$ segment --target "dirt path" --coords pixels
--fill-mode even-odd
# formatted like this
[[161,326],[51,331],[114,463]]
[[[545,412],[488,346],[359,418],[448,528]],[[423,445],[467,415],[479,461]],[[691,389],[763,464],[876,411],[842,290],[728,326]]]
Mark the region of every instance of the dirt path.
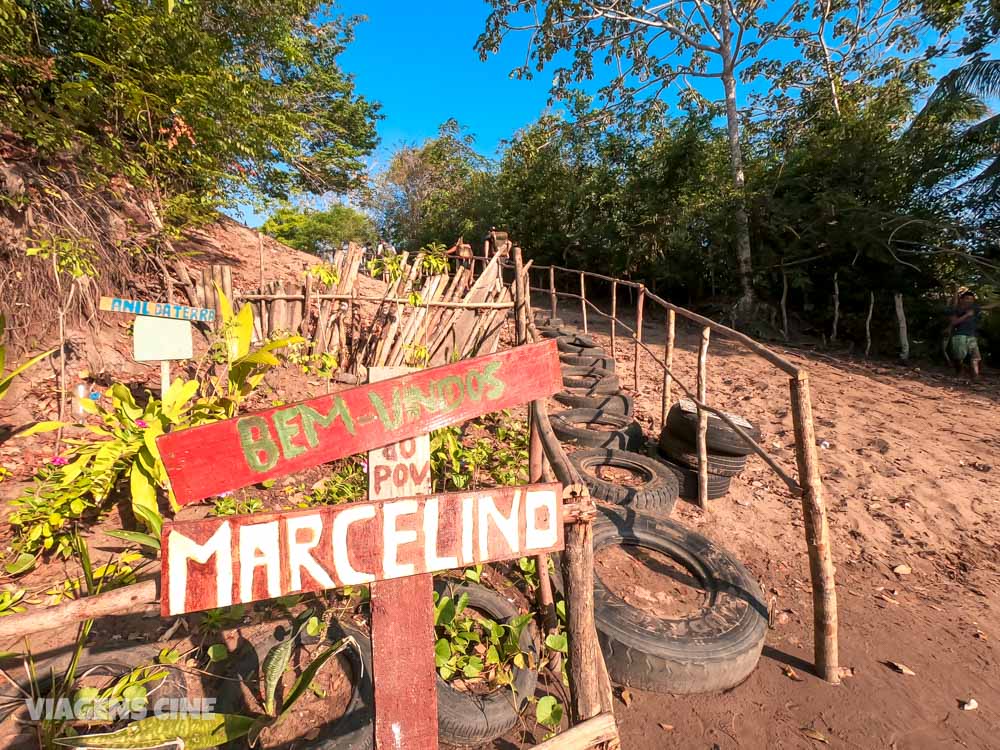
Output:
[[[1000,391],[996,377],[971,390],[943,372],[839,361],[788,350],[789,358],[809,368],[820,453],[837,570],[842,664],[856,670],[840,687],[830,687],[811,674],[812,644],[811,592],[800,508],[774,474],[758,458],[752,460],[729,494],[702,513],[689,504],[679,505],[674,517],[727,547],[763,582],[776,620],[757,671],[743,684],[723,694],[671,698],[632,690],[629,705],[616,705],[624,747],[639,750],[658,748],[801,748],[824,746],[802,730],[815,730],[835,748],[994,748],[1000,746],[1000,691],[998,610],[1000,535],[995,522],[1000,501]],[[794,447],[786,376],[738,345],[718,337],[710,344],[708,401],[752,418],[763,430],[763,443],[788,469],[794,469]],[[641,385],[636,406],[648,436],[659,434],[662,371],[644,352],[638,359]],[[674,372],[691,389],[695,385],[697,331],[680,325]],[[632,342],[619,337],[617,360],[622,383],[631,386],[635,360]],[[656,318],[646,326],[646,340],[662,348],[664,323]],[[610,351],[607,323],[591,320],[590,332]],[[885,665],[888,660],[905,664],[917,674],[906,677]],[[579,313],[559,310],[564,321],[579,328]],[[978,710],[961,711],[958,702],[974,696]],[[913,572],[898,576],[892,569],[903,563]]]

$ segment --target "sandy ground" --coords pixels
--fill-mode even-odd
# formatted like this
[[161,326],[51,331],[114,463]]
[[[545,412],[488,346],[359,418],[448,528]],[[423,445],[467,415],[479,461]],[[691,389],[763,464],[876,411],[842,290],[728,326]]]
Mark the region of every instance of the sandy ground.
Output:
[[[817,433],[837,574],[840,621],[840,660],[855,673],[835,688],[811,674],[812,648],[811,590],[800,507],[773,472],[754,457],[727,497],[712,503],[707,513],[681,502],[673,516],[730,549],[761,581],[770,601],[774,620],[759,667],[745,683],[722,694],[674,697],[633,692],[615,707],[625,748],[798,748],[828,746],[848,748],[1000,748],[1000,674],[997,665],[1000,536],[995,523],[1000,497],[1000,384],[995,374],[971,388],[946,372],[856,361],[774,347],[810,372]],[[753,419],[763,430],[762,442],[786,469],[795,471],[794,444],[786,375],[734,342],[716,337],[709,348],[709,402]],[[659,434],[662,369],[642,352],[637,409],[648,436]],[[694,390],[698,331],[681,325],[679,320],[674,372],[686,386]],[[635,363],[633,343],[619,337],[617,351],[618,372],[626,386],[632,386]],[[664,321],[656,317],[646,325],[646,339],[662,357]],[[596,338],[610,350],[607,324],[596,325]],[[905,663],[916,675],[901,675],[886,663]],[[579,327],[579,314],[560,310],[564,322]],[[977,700],[977,710],[960,710],[960,701]],[[913,571],[903,576],[892,571],[903,563]]]

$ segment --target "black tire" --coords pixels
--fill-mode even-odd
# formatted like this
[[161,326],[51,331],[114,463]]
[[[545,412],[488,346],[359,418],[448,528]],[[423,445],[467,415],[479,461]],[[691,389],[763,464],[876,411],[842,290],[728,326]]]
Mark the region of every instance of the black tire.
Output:
[[612,371],[597,369],[573,368],[563,367],[562,373],[564,387],[584,389],[593,394],[614,393],[620,391],[620,380]]
[[[698,475],[697,470],[678,463],[665,454],[655,446],[652,450],[652,455],[677,477],[680,497],[687,500],[698,500]],[[709,473],[708,478],[708,499],[712,500],[721,498],[728,494],[732,478],[728,476],[722,476]]]
[[661,619],[629,605],[606,588],[598,573],[595,577],[594,602],[596,626],[610,675],[619,684],[660,693],[681,694],[712,692],[732,688],[747,678],[757,665],[767,632],[768,612],[763,593],[754,577],[729,553],[706,538],[669,519],[635,512],[600,508],[593,530],[594,551],[613,545],[638,546],[666,555],[690,571],[709,594],[709,603],[693,616],[674,620]]
[[[697,451],[687,442],[670,433],[669,428],[664,428],[659,439],[659,449],[666,455],[676,462],[696,470],[698,465]],[[713,475],[730,477],[739,475],[743,471],[748,460],[748,456],[735,456],[717,453],[709,451],[707,456],[708,460],[708,472]]]
[[614,372],[616,371],[616,364],[613,358],[609,355],[580,355],[560,353],[560,361],[562,365],[572,367],[598,368]]
[[[518,724],[520,711],[528,698],[534,696],[538,673],[531,668],[521,669],[514,667],[513,692],[504,686],[491,693],[480,695],[456,690],[438,676],[437,689],[439,739],[447,744],[467,746],[480,746],[501,736]],[[436,590],[457,600],[463,593],[468,595],[468,605],[499,622],[506,622],[520,614],[517,607],[492,590],[478,585],[456,583],[442,580],[435,583]],[[531,631],[533,627],[530,623],[522,632],[519,642],[521,650],[529,654],[529,664],[538,664],[538,649]]]
[[[617,450],[596,449],[573,452],[568,458],[578,470],[594,498],[647,512],[668,515],[673,511],[678,495],[678,482],[676,476],[655,460],[640,454]],[[626,469],[642,477],[645,482],[638,486],[631,486],[600,478],[599,473],[600,467],[612,467]]]
[[584,391],[571,389],[554,394],[553,398],[559,403],[569,408],[587,408],[602,411],[608,413],[631,417],[634,412],[634,402],[632,397],[624,393],[591,395]]
[[560,341],[557,345],[560,354],[571,354],[581,356],[606,356],[606,352],[601,347],[595,346],[576,346]]
[[[371,642],[369,636],[354,625],[332,621],[328,628],[324,641],[332,644],[347,636],[353,636],[359,648],[348,647],[342,654],[348,661],[354,676],[351,698],[343,715],[321,726],[317,738],[309,741],[308,746],[320,750],[370,750],[374,745],[374,698]],[[250,684],[257,684],[260,678],[260,668],[270,650],[287,635],[287,624],[283,623],[252,643],[243,642],[226,662],[229,677],[236,677]],[[240,713],[246,711],[238,681],[226,680],[221,684],[219,700],[223,712]],[[223,746],[235,750],[246,745],[245,741],[235,741]],[[293,741],[289,746],[299,744]]]
[[571,333],[557,337],[557,346],[560,352],[575,353],[580,349],[596,349],[600,348],[596,341],[590,337],[582,334]]
[[[712,452],[738,456],[748,455],[753,451],[743,439],[717,416],[709,413],[706,440],[707,446]],[[668,412],[666,427],[677,437],[693,445],[697,434],[697,409],[690,399],[680,399]],[[737,424],[755,441],[759,441],[761,436],[760,430],[748,420],[738,415],[726,414]]]
[[537,326],[537,330],[542,337],[548,339],[555,338],[559,338],[564,336],[571,335],[571,333],[560,327],[541,326]]
[[[554,432],[560,440],[587,447],[600,448],[608,448],[634,451],[642,445],[643,437],[641,426],[629,417],[592,409],[579,408],[557,412],[549,417]],[[600,425],[613,428],[611,430],[589,429],[587,425]]]

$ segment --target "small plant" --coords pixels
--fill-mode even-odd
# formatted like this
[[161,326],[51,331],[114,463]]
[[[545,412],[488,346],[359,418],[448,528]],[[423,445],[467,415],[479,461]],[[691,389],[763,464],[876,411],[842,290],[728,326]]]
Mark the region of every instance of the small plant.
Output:
[[77,599],[83,594],[88,579],[101,586],[102,590],[107,591],[137,582],[136,577],[137,568],[131,564],[143,559],[140,554],[132,552],[124,552],[116,559],[93,569],[89,577],[85,576],[70,578],[55,586],[48,589],[45,593],[50,596],[49,607],[58,604],[65,599]]
[[519,643],[522,631],[532,619],[532,614],[519,615],[507,623],[498,623],[469,609],[467,594],[463,594],[457,601],[447,596],[439,596],[435,591],[434,598],[435,607],[434,616],[437,639],[435,646],[435,664],[441,677],[446,680],[462,674],[467,680],[480,678],[493,685],[513,685],[513,668],[528,668],[527,655],[521,651]]
[[314,484],[309,493],[303,495],[297,502],[298,507],[312,507],[322,505],[336,505],[363,499],[366,495],[368,487],[368,480],[366,472],[366,466],[353,459],[346,459],[338,462],[330,476]]
[[220,497],[213,502],[212,514],[218,517],[234,515],[246,515],[258,513],[264,510],[263,502],[257,498],[250,498],[243,500],[230,496]]
[[21,588],[10,588],[0,593],[0,617],[2,617],[24,612],[26,609],[22,604],[25,599],[27,593],[25,589]]
[[203,614],[199,627],[201,631],[210,633],[215,632],[219,632],[224,629],[240,622],[246,613],[246,608],[241,604],[232,606],[206,610]]
[[339,283],[340,279],[339,269],[331,263],[327,262],[321,262],[310,267],[305,273],[314,277],[322,284],[330,288]]

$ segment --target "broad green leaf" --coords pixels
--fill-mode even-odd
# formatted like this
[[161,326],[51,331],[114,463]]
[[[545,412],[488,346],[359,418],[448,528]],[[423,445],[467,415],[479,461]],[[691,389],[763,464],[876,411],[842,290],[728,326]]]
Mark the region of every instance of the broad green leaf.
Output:
[[13,370],[4,377],[0,379],[0,399],[2,399],[6,393],[14,379],[19,375],[56,351],[54,348],[33,357],[17,368]]
[[151,531],[157,538],[160,536],[163,520],[161,515],[157,509],[152,509],[145,506],[136,506],[133,510],[138,519],[142,521]]
[[565,633],[554,633],[547,636],[545,640],[545,645],[550,649],[562,653],[566,653],[568,648],[568,641]]
[[159,550],[160,548],[160,539],[149,534],[125,530],[113,530],[105,532],[108,536],[120,539],[124,541]]
[[140,462],[136,461],[132,465],[130,472],[130,485],[133,508],[139,506],[152,510],[157,510],[155,482],[145,471]]
[[482,673],[483,663],[480,657],[470,656],[463,670],[464,677],[473,678],[477,677]]
[[561,724],[563,713],[563,706],[556,698],[550,695],[546,695],[539,700],[536,706],[536,721],[546,727],[552,730],[558,729]]
[[39,422],[25,429],[15,433],[14,437],[22,438],[41,433],[54,431],[64,426],[65,424],[59,421],[51,420]]
[[180,652],[176,649],[170,648],[163,648],[159,653],[157,657],[157,662],[166,665],[171,665],[175,664],[180,660],[181,656]]
[[[348,636],[329,647],[315,657],[301,673],[292,686],[287,695],[280,714],[274,722],[278,723],[287,714],[298,700],[309,688],[317,673],[328,660],[348,647],[358,648],[357,644],[353,637]],[[362,676],[358,675],[356,679],[360,680]]]
[[215,663],[223,661],[230,655],[225,645],[221,643],[217,643],[209,646],[207,652],[210,662]]
[[435,645],[435,663],[437,667],[442,667],[450,660],[452,653],[450,644],[446,638],[440,638]]
[[37,555],[22,553],[13,561],[5,565],[6,572],[11,575],[19,575],[33,568],[37,559]]
[[256,722],[254,718],[239,715],[210,713],[202,715],[180,716],[153,716],[133,723],[115,732],[84,735],[55,739],[56,744],[68,747],[101,749],[144,750],[172,747],[187,750],[209,750],[247,735]]
[[435,625],[447,626],[454,620],[455,612],[455,603],[449,596],[442,597],[435,609]]
[[295,641],[295,635],[291,634],[271,649],[266,656],[262,668],[265,682],[264,689],[264,702],[265,712],[270,716],[275,716],[275,694],[282,677],[290,662]]
[[93,415],[98,415],[101,413],[97,402],[87,397],[77,398],[77,402],[82,410]]

